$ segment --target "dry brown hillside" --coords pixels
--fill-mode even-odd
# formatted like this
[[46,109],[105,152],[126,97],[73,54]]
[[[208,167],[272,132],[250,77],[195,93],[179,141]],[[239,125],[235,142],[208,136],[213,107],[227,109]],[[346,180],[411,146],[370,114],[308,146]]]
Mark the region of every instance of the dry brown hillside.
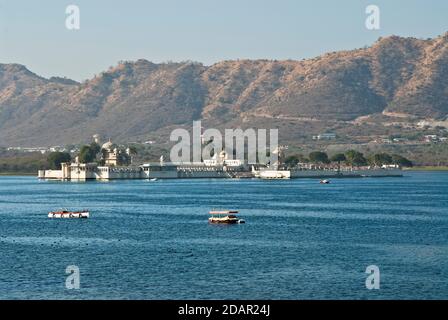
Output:
[[0,64],[0,146],[21,145],[25,146],[76,143],[88,140],[95,133],[121,141],[158,137],[167,140],[166,133],[176,126],[191,126],[191,120],[203,119],[206,125],[222,127],[281,127],[281,137],[291,140],[303,138],[313,133],[330,129],[342,134],[356,135],[355,125],[364,133],[387,134],[388,130],[384,125],[396,117],[408,121],[423,119],[446,119],[448,112],[448,33],[435,39],[423,40],[393,36],[381,39],[368,48],[327,54],[310,60],[296,61],[245,60],[220,62],[210,66],[192,62],[156,64],[143,60],[124,62],[88,81],[81,83],[62,78],[45,79],[16,64]]

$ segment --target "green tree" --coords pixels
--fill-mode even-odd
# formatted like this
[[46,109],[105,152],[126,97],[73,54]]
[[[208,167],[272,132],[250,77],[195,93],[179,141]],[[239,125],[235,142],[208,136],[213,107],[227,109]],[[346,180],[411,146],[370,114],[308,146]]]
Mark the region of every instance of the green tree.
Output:
[[309,158],[311,162],[328,163],[330,162],[328,158],[328,155],[324,152],[318,151],[314,151],[316,152],[312,152],[309,154]]
[[285,160],[285,164],[289,167],[295,167],[300,161],[298,155],[289,155]]
[[392,163],[399,165],[403,167],[413,167],[413,162],[408,159],[402,156],[395,154],[393,154],[392,157]]
[[93,142],[90,144],[90,148],[95,155],[96,156],[101,150],[101,146],[95,142]]
[[333,155],[330,160],[333,162],[336,162],[340,164],[340,163],[345,161],[347,160],[345,155],[343,153],[339,153],[334,155]]
[[47,162],[50,168],[54,170],[62,168],[61,167],[61,163],[67,162],[71,162],[71,157],[69,153],[63,152],[51,152],[47,157]]
[[347,163],[353,166],[362,166],[367,165],[367,161],[363,154],[355,150],[350,150],[345,153]]
[[83,145],[85,146],[82,146],[79,154],[79,161],[82,163],[88,163],[93,162],[96,158],[97,153],[95,153],[95,149],[92,149],[92,147],[87,145]]
[[374,154],[371,158],[370,156],[369,162],[373,165],[378,166],[391,164],[393,163],[393,159],[392,158],[389,154],[385,153],[380,153],[378,154]]

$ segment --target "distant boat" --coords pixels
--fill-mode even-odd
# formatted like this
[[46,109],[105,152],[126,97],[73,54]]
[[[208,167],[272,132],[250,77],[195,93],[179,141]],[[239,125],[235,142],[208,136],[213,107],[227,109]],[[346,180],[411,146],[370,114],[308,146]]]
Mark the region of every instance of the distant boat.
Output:
[[322,180],[321,179],[320,184],[330,184],[331,181],[329,180]]
[[89,218],[90,214],[90,212],[86,210],[82,211],[76,211],[61,210],[61,211],[48,212],[48,218],[66,218],[64,219],[73,218]]
[[158,179],[156,178],[152,178],[148,180],[152,181],[158,181]]
[[212,211],[208,212],[213,216],[209,218],[209,223],[220,224],[240,224],[245,223],[245,220],[241,219],[236,216],[239,212],[235,210],[227,210],[223,211]]

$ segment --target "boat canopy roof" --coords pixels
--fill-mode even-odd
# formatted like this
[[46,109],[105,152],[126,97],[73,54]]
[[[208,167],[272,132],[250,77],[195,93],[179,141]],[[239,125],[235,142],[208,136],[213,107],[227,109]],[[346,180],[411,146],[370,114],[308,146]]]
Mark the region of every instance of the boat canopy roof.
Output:
[[210,211],[209,213],[213,215],[225,214],[229,215],[227,214],[235,214],[239,213],[238,211],[234,210],[226,210],[224,211]]

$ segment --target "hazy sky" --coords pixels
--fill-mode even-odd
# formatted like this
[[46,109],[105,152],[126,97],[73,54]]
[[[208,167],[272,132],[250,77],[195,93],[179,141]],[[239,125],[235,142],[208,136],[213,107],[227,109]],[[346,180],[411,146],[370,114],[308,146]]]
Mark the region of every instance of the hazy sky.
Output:
[[[0,0],[0,63],[19,63],[25,65],[34,72],[44,76],[65,76],[78,80],[87,79],[122,60],[133,60],[144,58],[154,62],[194,60],[208,65],[221,60],[242,58],[291,59],[309,58],[330,51],[359,48],[373,43],[378,37],[393,34],[426,38],[436,36],[448,31],[448,0],[341,0],[178,0],[128,0],[124,1],[110,0],[43,0],[39,1],[23,0]],[[79,5],[81,13],[81,27],[79,31],[71,31],[65,28],[66,15],[65,10],[69,4]],[[368,4],[378,5],[381,10],[381,30],[370,31],[365,26],[366,15],[365,10]]]

